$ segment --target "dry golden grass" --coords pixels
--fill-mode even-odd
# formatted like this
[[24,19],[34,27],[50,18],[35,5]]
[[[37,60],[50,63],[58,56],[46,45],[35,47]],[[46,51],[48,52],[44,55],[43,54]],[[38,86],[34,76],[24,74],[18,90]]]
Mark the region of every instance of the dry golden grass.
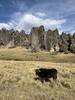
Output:
[[0,59],[3,60],[8,60],[23,61],[45,61],[59,63],[60,62],[61,63],[65,63],[63,62],[68,63],[68,62],[71,63],[75,63],[75,54],[70,54],[72,53],[66,54],[61,53],[55,54],[50,54],[50,52],[46,52],[42,51],[35,53],[31,53],[31,50],[26,50],[25,48],[17,47],[18,48],[8,49],[0,49]]
[[[74,55],[70,54],[65,56],[64,54],[59,55],[52,55],[47,52],[45,52],[33,53],[31,56],[31,52],[21,48],[16,48],[14,49],[1,49],[0,51],[0,60],[3,53],[4,56],[2,61],[1,59],[0,62],[0,100],[74,100],[75,98],[75,62],[70,61],[70,64],[68,57],[74,57]],[[40,68],[40,67],[51,68],[56,68],[58,71],[58,78],[56,82],[54,82],[51,78],[51,82],[46,82],[42,84],[39,80],[35,80],[34,78],[36,77],[35,74],[35,69]],[[29,56],[34,58],[30,60],[36,60],[38,59],[34,59],[36,55],[39,55],[39,57],[43,57],[39,59],[41,59],[41,61],[23,61],[26,60],[29,58]],[[65,59],[68,59],[66,63],[66,60],[62,63],[59,62],[63,62],[62,59],[62,58]],[[21,61],[15,61],[14,62],[15,58],[19,60],[21,59]],[[7,58],[13,58],[14,59],[9,59]],[[57,59],[58,58],[59,61],[58,62]],[[3,60],[6,59],[7,59],[9,60]],[[51,56],[50,57],[50,58],[47,57]],[[59,60],[60,57],[61,60]],[[72,58],[73,60],[75,59],[73,58]],[[55,61],[52,60],[55,59]],[[6,58],[4,58],[5,56]],[[27,57],[28,55],[28,58]]]
[[[27,61],[0,61],[0,100],[74,100],[75,96],[75,64],[65,64],[67,63],[62,64],[58,63],[42,62],[30,61],[31,62]],[[46,83],[46,81],[43,85],[39,80],[36,81],[34,80],[35,76],[35,70],[36,68],[40,68],[41,67],[52,68],[56,68],[58,71],[58,78],[57,82],[53,82],[53,81]]]

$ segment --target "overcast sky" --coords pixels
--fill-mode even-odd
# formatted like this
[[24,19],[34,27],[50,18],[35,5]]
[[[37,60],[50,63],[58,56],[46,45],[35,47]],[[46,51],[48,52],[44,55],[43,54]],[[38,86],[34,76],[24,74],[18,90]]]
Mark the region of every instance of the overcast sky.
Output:
[[14,28],[15,29],[16,29],[20,31],[21,30],[25,30],[28,34],[33,26],[37,26],[44,25],[47,31],[47,29],[53,29],[58,28],[61,33],[61,31],[68,32],[75,32],[75,0],[0,0],[0,28],[5,27],[8,29]]

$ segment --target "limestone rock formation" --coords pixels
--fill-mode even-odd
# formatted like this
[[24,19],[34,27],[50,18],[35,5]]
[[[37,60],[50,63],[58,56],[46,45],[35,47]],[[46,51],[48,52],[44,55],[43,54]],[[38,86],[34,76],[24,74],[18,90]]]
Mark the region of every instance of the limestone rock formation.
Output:
[[9,48],[11,47],[22,46],[24,45],[25,47],[27,43],[27,47],[30,43],[28,34],[27,36],[24,31],[19,32],[17,31],[12,30],[14,29],[8,30],[7,31],[4,27],[1,31],[0,29],[0,47],[3,47],[1,46]]
[[14,48],[15,47],[14,42],[14,40],[10,40],[8,44],[7,43],[6,48]]
[[72,36],[72,34],[67,34],[63,32],[61,33],[63,34],[59,35],[58,29],[45,31],[44,26],[42,25],[39,27],[34,27],[31,29],[31,33],[30,34],[26,34],[24,30],[23,30],[20,32],[16,30],[16,31],[12,29],[10,30],[6,30],[8,29],[2,28],[0,31],[0,47],[3,48],[5,47],[10,48],[18,46],[22,46],[28,49],[29,48],[31,48],[33,53],[34,52],[35,52],[39,50],[39,49],[42,50],[46,50],[51,52],[51,53],[56,51],[68,53],[69,52],[75,53],[75,32]]
[[70,51],[73,53],[75,53],[75,33],[74,33],[71,39]]
[[67,34],[63,32],[62,33],[60,36],[60,40],[59,44],[60,48],[60,52],[68,52],[69,42],[68,43],[69,39],[69,38]]
[[31,48],[33,48],[37,50],[40,50],[38,49],[43,48],[44,42],[44,35],[43,37],[44,27],[42,26],[38,27],[33,28],[35,27],[33,27],[31,31]]
[[57,29],[53,31],[49,30],[47,32],[44,30],[44,26],[42,26],[38,27],[32,28],[31,33],[31,47],[36,49],[37,50],[41,49],[55,51],[59,51],[59,44],[58,46],[59,38],[59,33]]
[[59,42],[59,33],[57,29],[53,31],[52,30],[48,30],[47,32],[46,39],[46,46],[47,44],[46,49],[49,50],[53,50],[51,51],[55,50],[53,51],[59,51],[59,44],[58,46]]

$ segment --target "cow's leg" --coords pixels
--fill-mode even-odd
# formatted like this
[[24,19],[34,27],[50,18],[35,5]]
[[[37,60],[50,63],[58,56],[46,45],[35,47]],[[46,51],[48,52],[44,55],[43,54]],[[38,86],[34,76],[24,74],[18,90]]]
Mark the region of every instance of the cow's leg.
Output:
[[53,80],[56,81],[57,79],[57,74],[53,76]]
[[44,79],[41,79],[41,82],[44,83]]
[[45,78],[45,82],[50,82],[49,78]]
[[44,79],[40,77],[39,76],[39,80],[42,82],[40,83],[44,83]]

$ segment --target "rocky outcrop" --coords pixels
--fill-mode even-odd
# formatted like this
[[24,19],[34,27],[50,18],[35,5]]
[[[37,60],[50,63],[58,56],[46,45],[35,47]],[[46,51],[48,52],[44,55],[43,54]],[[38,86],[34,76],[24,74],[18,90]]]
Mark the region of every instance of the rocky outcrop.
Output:
[[48,30],[47,32],[46,39],[46,49],[49,50],[53,50],[54,48],[54,51],[59,51],[59,44],[58,46],[59,42],[59,34],[57,29],[53,31],[52,30]]
[[27,44],[27,47],[30,43],[29,38],[30,37],[23,32],[22,34],[22,32],[14,31],[13,29],[11,30],[2,29],[1,31],[0,29],[0,47],[7,47],[7,48],[19,46],[26,46]]
[[14,29],[8,30],[7,30],[4,28],[0,30],[0,47],[4,47],[11,48],[18,46],[22,46],[28,49],[29,48],[31,48],[33,53],[34,52],[35,52],[39,50],[39,49],[42,50],[50,51],[51,53],[56,51],[68,53],[68,52],[72,52],[75,53],[75,32],[72,36],[72,34],[67,34],[63,32],[61,33],[63,34],[59,35],[58,29],[45,31],[44,26],[41,25],[40,27],[34,27],[31,29],[31,33],[30,34],[26,34],[25,31],[22,30],[21,32],[17,31],[12,30]]
[[60,48],[60,52],[64,52],[67,53],[70,49],[70,44],[71,46],[70,41],[70,35],[63,32],[62,33],[60,36],[60,40],[59,44]]
[[32,28],[31,33],[31,47],[36,49],[37,50],[42,49],[50,51],[50,50],[53,51],[51,50],[58,51],[59,51],[59,44],[58,46],[59,38],[59,33],[57,29],[53,31],[49,30],[47,32],[45,31],[43,26],[38,27]]
[[70,51],[73,53],[75,53],[75,33],[74,33],[71,39]]
[[14,48],[15,47],[14,40],[13,40],[9,41],[9,42],[6,46],[6,48]]
[[39,50],[39,49],[44,47],[44,33],[43,35],[44,31],[44,27],[42,26],[38,27],[32,28],[31,33],[31,48],[35,48],[33,49]]

